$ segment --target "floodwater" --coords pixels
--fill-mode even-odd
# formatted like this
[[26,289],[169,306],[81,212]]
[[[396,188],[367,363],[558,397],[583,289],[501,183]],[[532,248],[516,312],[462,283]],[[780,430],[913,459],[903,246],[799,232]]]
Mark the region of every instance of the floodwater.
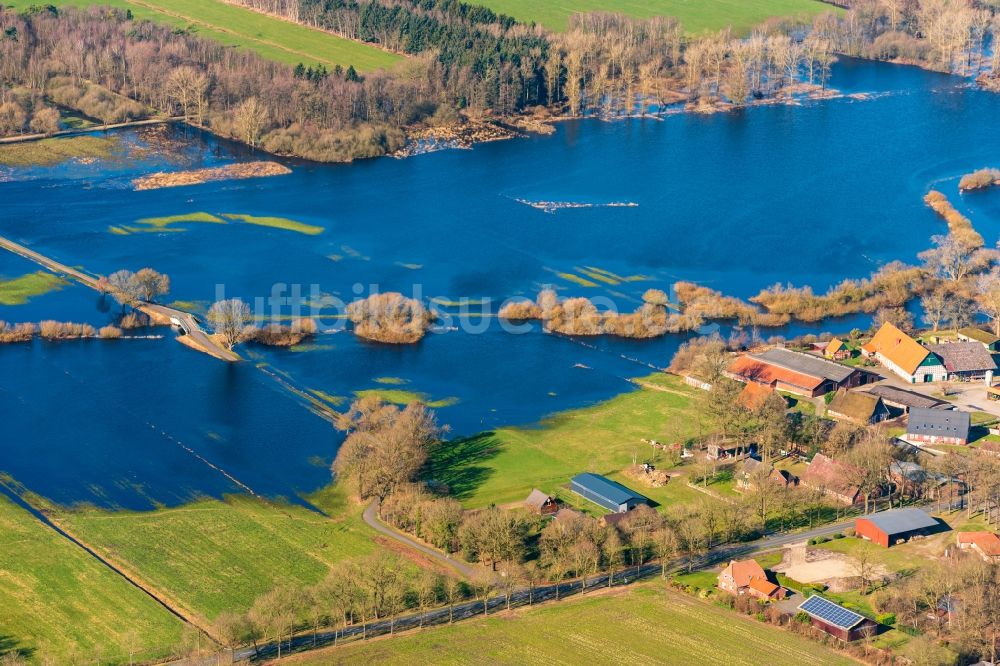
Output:
[[[689,279],[741,297],[779,281],[824,288],[847,277],[862,277],[892,259],[913,260],[945,226],[921,201],[929,187],[944,190],[992,244],[1000,232],[1000,191],[957,195],[957,177],[976,168],[1000,165],[1000,134],[993,129],[1000,97],[974,89],[963,80],[912,68],[846,60],[835,66],[832,84],[845,96],[793,106],[763,106],[723,115],[676,115],[607,123],[593,119],[561,124],[554,135],[499,142],[398,160],[388,158],[335,166],[289,162],[292,175],[137,192],[128,183],[141,174],[255,159],[237,147],[191,131],[124,132],[125,153],[108,161],[0,172],[0,233],[93,274],[151,266],[172,276],[170,299],[196,311],[222,295],[262,301],[258,314],[294,315],[294,293],[311,302],[349,301],[376,288],[422,297],[445,313],[458,314],[454,303],[467,298],[471,305],[417,345],[397,348],[360,342],[326,308],[322,336],[295,350],[245,349],[248,362],[229,367],[166,339],[36,343],[0,347],[0,470],[53,501],[141,508],[241,490],[291,498],[326,484],[340,436],[270,374],[337,401],[371,388],[419,393],[439,405],[439,419],[458,434],[535,421],[555,411],[591,404],[630,388],[625,380],[667,365],[682,336],[646,341],[560,338],[531,327],[514,335],[481,312],[495,312],[502,300],[553,286],[564,295],[603,296],[622,310],[634,310],[643,290]],[[117,307],[80,286],[70,286],[0,310],[0,320],[70,319],[102,324],[112,319]],[[242,222],[225,214],[289,219],[321,229],[312,234]],[[868,324],[862,316],[763,334],[847,329]],[[203,213],[228,224],[176,221],[162,230],[140,220]],[[20,258],[0,256],[0,275],[12,278],[38,269]]]

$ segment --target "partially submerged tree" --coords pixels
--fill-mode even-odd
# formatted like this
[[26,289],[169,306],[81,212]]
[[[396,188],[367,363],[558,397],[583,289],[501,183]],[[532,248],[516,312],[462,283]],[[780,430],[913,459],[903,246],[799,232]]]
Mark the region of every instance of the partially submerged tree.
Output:
[[239,298],[218,301],[211,306],[207,314],[207,320],[211,323],[216,334],[220,336],[227,348],[231,350],[235,345],[242,341],[245,329],[252,319],[252,314],[249,306]]

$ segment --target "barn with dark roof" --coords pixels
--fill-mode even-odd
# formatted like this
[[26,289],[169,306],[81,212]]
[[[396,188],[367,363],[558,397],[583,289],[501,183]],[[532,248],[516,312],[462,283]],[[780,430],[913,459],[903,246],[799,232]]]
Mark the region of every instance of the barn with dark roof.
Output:
[[910,410],[907,426],[906,440],[915,443],[966,445],[968,442],[971,426],[971,417],[970,413],[955,410],[923,409],[914,408]]
[[570,483],[570,490],[604,508],[617,513],[623,513],[643,504],[649,504],[648,498],[631,490],[623,485],[600,475],[589,473],[583,473],[573,477]]
[[913,537],[926,535],[940,530],[940,523],[921,509],[911,507],[894,509],[856,518],[855,531],[857,537],[867,539],[882,546],[887,548],[897,543],[904,542]]

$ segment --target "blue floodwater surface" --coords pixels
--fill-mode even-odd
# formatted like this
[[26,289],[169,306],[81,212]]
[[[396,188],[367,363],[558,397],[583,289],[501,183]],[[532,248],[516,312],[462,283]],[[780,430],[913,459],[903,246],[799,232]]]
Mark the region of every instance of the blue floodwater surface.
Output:
[[[566,296],[608,297],[621,311],[635,309],[644,290],[687,279],[745,298],[778,281],[812,285],[819,292],[847,277],[863,277],[891,260],[912,261],[945,226],[921,201],[930,187],[945,191],[992,245],[1000,232],[1000,191],[958,195],[957,177],[983,166],[1000,166],[1000,96],[975,89],[966,80],[913,68],[845,59],[834,67],[835,98],[710,115],[686,114],[608,122],[591,119],[559,124],[555,133],[400,159],[385,158],[335,166],[289,161],[290,175],[134,192],[129,180],[143,174],[261,159],[236,146],[185,128],[124,131],[122,152],[107,160],[27,169],[0,168],[0,233],[67,264],[98,274],[150,266],[171,275],[170,300],[198,312],[220,296],[267,299],[278,285],[298,285],[306,297],[347,301],[376,289],[418,296],[445,313],[458,313],[451,302],[470,298],[469,314],[448,320],[416,346],[394,347],[360,342],[328,308],[319,337],[292,351],[244,347],[245,363],[227,365],[175,343],[168,328],[138,332],[162,338],[0,345],[0,471],[52,501],[141,509],[242,490],[292,498],[325,485],[341,436],[276,380],[345,400],[364,389],[400,388],[443,402],[438,418],[460,436],[503,425],[532,424],[548,413],[594,403],[630,389],[625,380],[667,365],[683,336],[637,341],[605,338],[576,340],[544,334],[536,325],[517,336],[480,313],[550,285]],[[101,325],[112,321],[119,307],[82,286],[71,285],[16,306],[0,306],[0,321],[72,320]],[[199,212],[285,218],[323,228],[316,235],[243,223],[176,223],[173,231],[144,230],[139,220]],[[843,331],[869,322],[861,316],[761,334]],[[11,278],[41,269],[22,258],[0,252],[0,277]],[[596,268],[630,280],[585,286],[564,277]],[[548,212],[524,202],[593,204]]]

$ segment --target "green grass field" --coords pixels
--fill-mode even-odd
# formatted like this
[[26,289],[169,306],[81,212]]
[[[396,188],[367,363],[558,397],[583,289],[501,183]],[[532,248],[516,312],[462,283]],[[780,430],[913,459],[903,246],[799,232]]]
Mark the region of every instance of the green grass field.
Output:
[[536,487],[572,502],[570,495],[559,491],[575,474],[588,471],[604,474],[636,489],[662,504],[706,497],[681,481],[672,482],[661,488],[641,486],[619,473],[632,463],[633,453],[642,461],[653,458],[659,468],[671,466],[663,451],[658,454],[641,439],[655,439],[664,443],[682,441],[698,434],[698,421],[694,404],[697,390],[685,385],[679,377],[658,374],[644,380],[665,390],[644,388],[621,395],[588,408],[560,413],[542,422],[540,427],[504,428],[456,443],[434,457],[432,476],[449,484],[454,494],[468,507],[480,507],[523,500],[532,488]]
[[374,548],[374,532],[361,521],[361,510],[334,491],[328,489],[312,499],[333,518],[294,505],[268,502],[245,496],[229,496],[225,501],[205,500],[173,508],[144,512],[57,509],[59,523],[82,540],[126,569],[194,616],[211,621],[222,611],[244,611],[259,596],[280,580],[307,586],[323,579],[334,562],[366,554]]
[[739,615],[730,610],[672,591],[662,590],[662,584],[648,583],[635,588],[581,598],[486,619],[471,621],[394,638],[329,650],[322,654],[292,658],[288,663],[306,666],[327,666],[362,663],[403,664],[724,664],[731,666],[807,666],[846,665],[856,663],[812,641]]
[[525,22],[534,21],[554,30],[566,30],[570,14],[585,12],[614,12],[642,18],[657,16],[675,16],[689,33],[717,30],[730,26],[739,34],[747,33],[755,25],[771,17],[782,16],[813,15],[829,11],[841,11],[832,6],[815,0],[545,0],[477,0],[481,4]]
[[133,649],[137,660],[146,661],[166,656],[181,638],[182,623],[150,598],[5,497],[0,494],[0,654],[6,650],[24,650],[36,660],[51,659],[50,663],[75,663],[76,658],[89,655],[91,663],[102,655],[101,663],[128,663],[128,651]]
[[[330,68],[338,64],[345,67],[352,65],[359,71],[371,71],[390,66],[403,58],[376,47],[345,39],[304,26],[270,17],[216,0],[51,0],[57,6],[75,6],[106,5],[131,10],[136,18],[150,20],[182,28],[192,28],[196,33],[226,45],[251,49],[266,58],[291,65],[301,62],[307,65],[323,64]],[[6,0],[3,4],[21,9],[34,5],[45,4],[34,0]]]
[[120,146],[118,137],[85,135],[47,139],[0,145],[0,165],[15,167],[40,166],[50,166],[76,158],[107,158]]

